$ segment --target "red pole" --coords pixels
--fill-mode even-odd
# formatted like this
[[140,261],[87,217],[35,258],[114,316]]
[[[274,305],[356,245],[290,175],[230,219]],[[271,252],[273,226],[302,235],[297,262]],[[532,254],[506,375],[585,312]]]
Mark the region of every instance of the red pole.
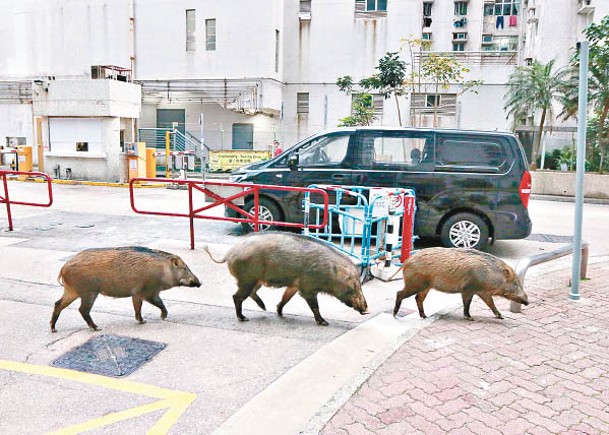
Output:
[[412,196],[405,196],[403,221],[402,228],[402,250],[400,259],[402,263],[403,262],[408,259],[412,250],[413,246],[412,238],[413,232],[414,220],[415,198]]
[[192,183],[188,182],[189,204],[189,209],[190,231],[190,238],[191,250],[195,250],[194,229],[194,221],[193,200]]
[[4,199],[6,203],[8,222],[9,226],[8,230],[13,231],[12,217],[11,215],[10,202],[7,183],[6,174],[2,174],[4,190]]

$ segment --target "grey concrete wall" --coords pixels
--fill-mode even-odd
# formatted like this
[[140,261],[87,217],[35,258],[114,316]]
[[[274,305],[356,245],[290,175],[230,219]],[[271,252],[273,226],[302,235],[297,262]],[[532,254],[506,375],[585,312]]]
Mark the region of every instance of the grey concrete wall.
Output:
[[[544,171],[532,171],[532,194],[564,196],[575,196],[576,172]],[[609,175],[602,175],[590,173],[584,174],[584,197],[588,198],[609,199]]]

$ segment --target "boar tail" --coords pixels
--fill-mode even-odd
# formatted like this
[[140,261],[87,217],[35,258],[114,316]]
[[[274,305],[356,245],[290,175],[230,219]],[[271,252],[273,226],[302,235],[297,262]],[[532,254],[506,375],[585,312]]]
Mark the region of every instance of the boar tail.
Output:
[[215,263],[219,263],[220,264],[226,262],[226,259],[224,258],[221,260],[216,260],[211,254],[207,245],[205,245],[204,244],[203,249]]
[[57,280],[59,284],[63,287],[64,286],[62,278],[62,272],[60,271],[57,277]]

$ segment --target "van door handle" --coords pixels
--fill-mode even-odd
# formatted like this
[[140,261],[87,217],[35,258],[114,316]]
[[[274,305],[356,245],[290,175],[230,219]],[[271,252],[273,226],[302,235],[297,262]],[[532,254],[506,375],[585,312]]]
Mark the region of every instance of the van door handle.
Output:
[[340,181],[344,181],[347,177],[346,175],[342,174],[334,174],[333,176],[332,174],[332,179],[335,180]]
[[354,182],[357,184],[362,184],[367,180],[367,176],[364,174],[357,174],[356,176],[355,174]]

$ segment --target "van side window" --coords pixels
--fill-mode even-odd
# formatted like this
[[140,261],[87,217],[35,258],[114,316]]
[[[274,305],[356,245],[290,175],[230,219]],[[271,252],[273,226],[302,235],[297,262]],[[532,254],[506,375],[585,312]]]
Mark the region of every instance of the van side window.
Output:
[[390,164],[412,166],[416,166],[420,164],[424,157],[426,139],[422,137],[409,137],[387,136],[381,136],[374,139],[374,151],[373,162],[376,164]]
[[347,153],[350,135],[335,135],[331,136],[325,136],[318,138],[303,146],[299,151],[299,166],[303,167],[310,166],[339,164],[344,160]]
[[500,143],[488,140],[443,140],[436,149],[436,161],[439,166],[457,166],[468,167],[491,168],[495,169],[501,167],[507,160]]

